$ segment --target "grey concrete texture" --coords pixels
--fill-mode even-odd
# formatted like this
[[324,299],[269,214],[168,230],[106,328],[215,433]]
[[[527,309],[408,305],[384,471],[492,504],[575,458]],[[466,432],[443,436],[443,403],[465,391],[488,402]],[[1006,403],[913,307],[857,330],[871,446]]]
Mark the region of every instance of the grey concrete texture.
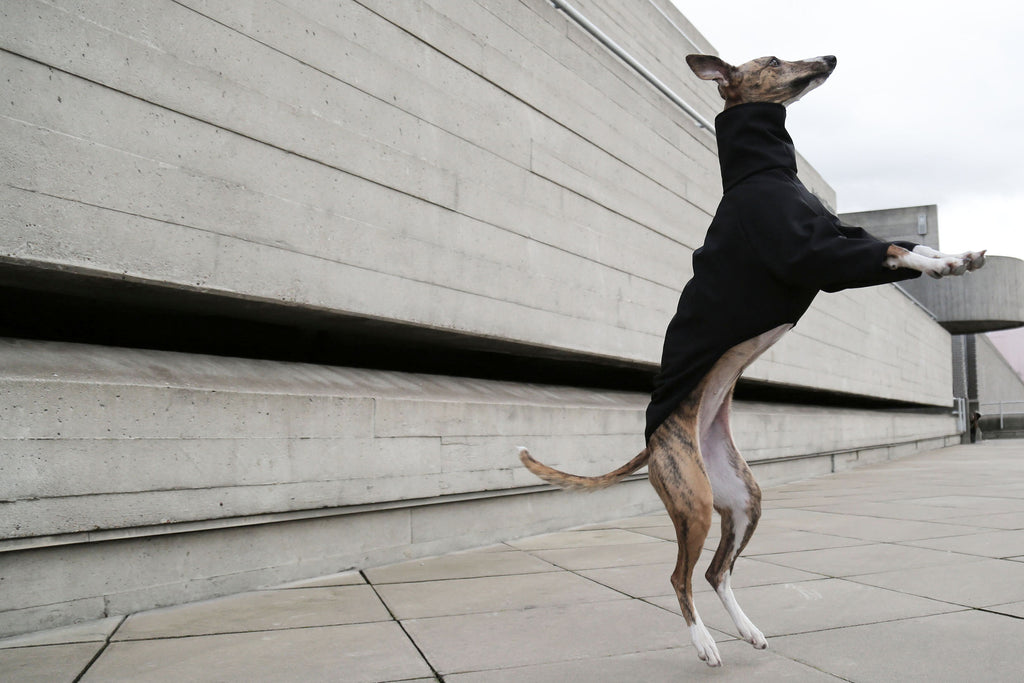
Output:
[[[994,405],[1001,401],[1013,401],[1024,402],[1024,377],[1017,373],[1007,359],[991,340],[988,335],[975,335],[975,367],[977,386],[977,399],[981,406],[980,411],[991,416],[998,411],[998,407]],[[1022,403],[1004,408],[1008,412],[1021,412]]]
[[[236,518],[257,515],[406,501],[450,495],[520,489],[539,483],[517,463],[516,446],[526,445],[552,465],[588,473],[610,471],[641,449],[646,395],[433,376],[54,343],[1,341],[0,444],[6,457],[0,463],[0,497],[7,501],[0,533],[7,540]],[[853,452],[941,439],[956,432],[949,415],[736,403],[734,437],[752,463],[815,453]],[[815,428],[826,416],[832,426],[827,431]]]
[[[0,641],[0,679],[24,681],[308,680],[385,681],[666,681],[712,676],[717,680],[1016,681],[1020,678],[1019,646],[1024,627],[1024,441],[1006,440],[934,450],[894,461],[766,489],[762,524],[736,570],[735,594],[749,616],[769,637],[769,650],[757,652],[739,640],[713,592],[699,584],[695,602],[723,652],[724,668],[710,673],[694,654],[667,578],[676,552],[670,524],[664,512],[582,527],[463,552],[329,576],[205,602],[133,614]],[[713,528],[698,570],[698,585],[718,535]]]
[[[218,1],[159,3],[126,13],[113,6],[26,2],[0,6],[0,58],[10,96],[0,102],[3,166],[0,260],[160,283],[165,286],[402,322],[605,358],[657,365],[663,331],[721,193],[713,138],[546,2],[366,2],[329,5],[299,2],[245,4]],[[772,355],[750,369],[758,379],[945,406],[949,352],[942,331],[891,287],[821,298],[810,317]],[[712,87],[673,65],[692,47],[670,22],[693,29],[671,4],[585,2],[585,9],[710,116],[720,107]],[[804,178],[828,200],[831,190],[803,163]],[[861,329],[877,341],[863,344]],[[710,47],[694,33],[700,51]]]

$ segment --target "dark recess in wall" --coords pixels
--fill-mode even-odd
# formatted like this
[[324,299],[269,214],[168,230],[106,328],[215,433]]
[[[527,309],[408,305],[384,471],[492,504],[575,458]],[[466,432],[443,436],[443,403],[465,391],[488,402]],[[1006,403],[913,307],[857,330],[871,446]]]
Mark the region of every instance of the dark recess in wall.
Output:
[[[648,393],[656,370],[653,366],[616,364],[608,360],[497,340],[481,339],[451,331],[428,329],[302,308],[279,303],[167,287],[125,279],[91,276],[60,270],[42,270],[0,262],[0,336],[342,366]],[[736,399],[859,408],[926,410],[934,408],[880,399],[741,380],[736,390]]]

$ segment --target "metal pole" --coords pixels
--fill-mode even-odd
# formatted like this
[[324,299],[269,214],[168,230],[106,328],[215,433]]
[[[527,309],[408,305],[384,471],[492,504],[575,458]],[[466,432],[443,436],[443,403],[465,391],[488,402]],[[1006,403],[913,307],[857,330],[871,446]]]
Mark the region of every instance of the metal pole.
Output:
[[689,115],[702,127],[714,134],[714,126],[688,104],[652,73],[629,54],[570,4],[564,0],[549,0],[551,4],[565,13],[623,61],[635,70],[661,92]]

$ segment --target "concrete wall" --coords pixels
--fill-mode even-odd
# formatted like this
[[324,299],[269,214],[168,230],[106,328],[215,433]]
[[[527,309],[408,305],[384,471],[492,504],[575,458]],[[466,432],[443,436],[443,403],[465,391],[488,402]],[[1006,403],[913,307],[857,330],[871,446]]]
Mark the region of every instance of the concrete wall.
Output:
[[975,372],[977,379],[977,401],[971,404],[981,415],[980,425],[985,438],[1019,438],[1024,435],[1024,381],[1014,370],[1011,364],[987,335],[973,335],[975,352]]
[[1017,401],[1022,403],[1015,407],[1015,412],[1024,412],[1024,382],[992,341],[985,335],[975,335],[978,384],[978,399],[981,404],[989,404],[989,410],[981,412],[991,412],[991,404],[1001,401]]
[[[547,3],[448,2],[190,2],[66,4],[25,2],[5,4],[0,39],[9,95],[0,106],[6,175],[0,257],[9,262],[144,281],[175,288],[377,319],[655,368],[665,326],[720,194],[714,138]],[[781,381],[839,391],[887,374],[890,354],[850,349],[850,363],[813,351],[823,339],[843,347],[847,331],[803,329],[776,354],[776,362],[807,370]],[[876,387],[869,381],[859,391],[893,398],[945,404],[945,383],[915,382]],[[662,16],[639,8],[629,31],[673,44],[667,63],[688,49]],[[876,289],[817,310],[905,307],[890,289]],[[711,118],[720,106],[710,85],[674,69],[683,96],[701,93],[695,105]],[[903,333],[902,315],[871,322],[883,339]]]
[[[260,305],[254,311],[309,311],[330,319],[385,323],[409,336],[424,330],[480,347],[655,370],[666,325],[721,192],[714,138],[544,0],[442,0],[109,2],[21,2],[0,4],[0,62],[6,86],[0,109],[0,283],[28,274],[77,294],[96,277],[110,281],[104,293],[142,283],[172,301],[177,293]],[[37,628],[360,566],[365,566],[656,509],[659,503],[642,480],[586,498],[547,492],[516,467],[513,446],[523,441],[551,463],[597,473],[640,448],[645,395],[9,339],[0,346],[0,579],[0,633]],[[747,373],[766,383],[946,408],[951,381],[949,335],[893,286],[821,296],[801,324]],[[746,404],[738,408],[737,436],[766,482],[806,476],[946,442],[955,429],[948,415]],[[710,118],[720,109],[713,87],[682,70],[679,56],[693,50],[669,19],[687,30],[703,52],[708,47],[670,4],[591,2],[580,4]],[[803,178],[828,202],[835,200],[825,182],[801,161]]]
[[1016,329],[993,332],[986,335],[1018,376],[1024,381],[1024,329],[1016,327]]

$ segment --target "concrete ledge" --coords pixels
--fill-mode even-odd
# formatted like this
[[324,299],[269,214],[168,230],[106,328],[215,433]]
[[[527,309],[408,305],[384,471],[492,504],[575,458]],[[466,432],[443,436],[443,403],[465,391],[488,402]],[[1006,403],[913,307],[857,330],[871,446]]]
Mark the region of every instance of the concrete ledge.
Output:
[[[641,449],[646,395],[493,381],[67,344],[0,340],[0,443],[4,451],[0,492],[4,507],[0,536],[12,540],[374,505],[519,489],[539,483],[517,463],[516,447],[522,443],[551,465],[590,475],[612,470]],[[733,422],[736,441],[751,462],[943,437],[956,431],[951,415],[737,403]]]
[[959,278],[946,278],[936,281],[926,278],[903,282],[900,286],[935,315],[940,324],[953,334],[981,333],[1024,326],[1024,299],[1019,295],[1024,289],[1024,261],[1016,258],[1001,256],[988,256],[985,267]]

